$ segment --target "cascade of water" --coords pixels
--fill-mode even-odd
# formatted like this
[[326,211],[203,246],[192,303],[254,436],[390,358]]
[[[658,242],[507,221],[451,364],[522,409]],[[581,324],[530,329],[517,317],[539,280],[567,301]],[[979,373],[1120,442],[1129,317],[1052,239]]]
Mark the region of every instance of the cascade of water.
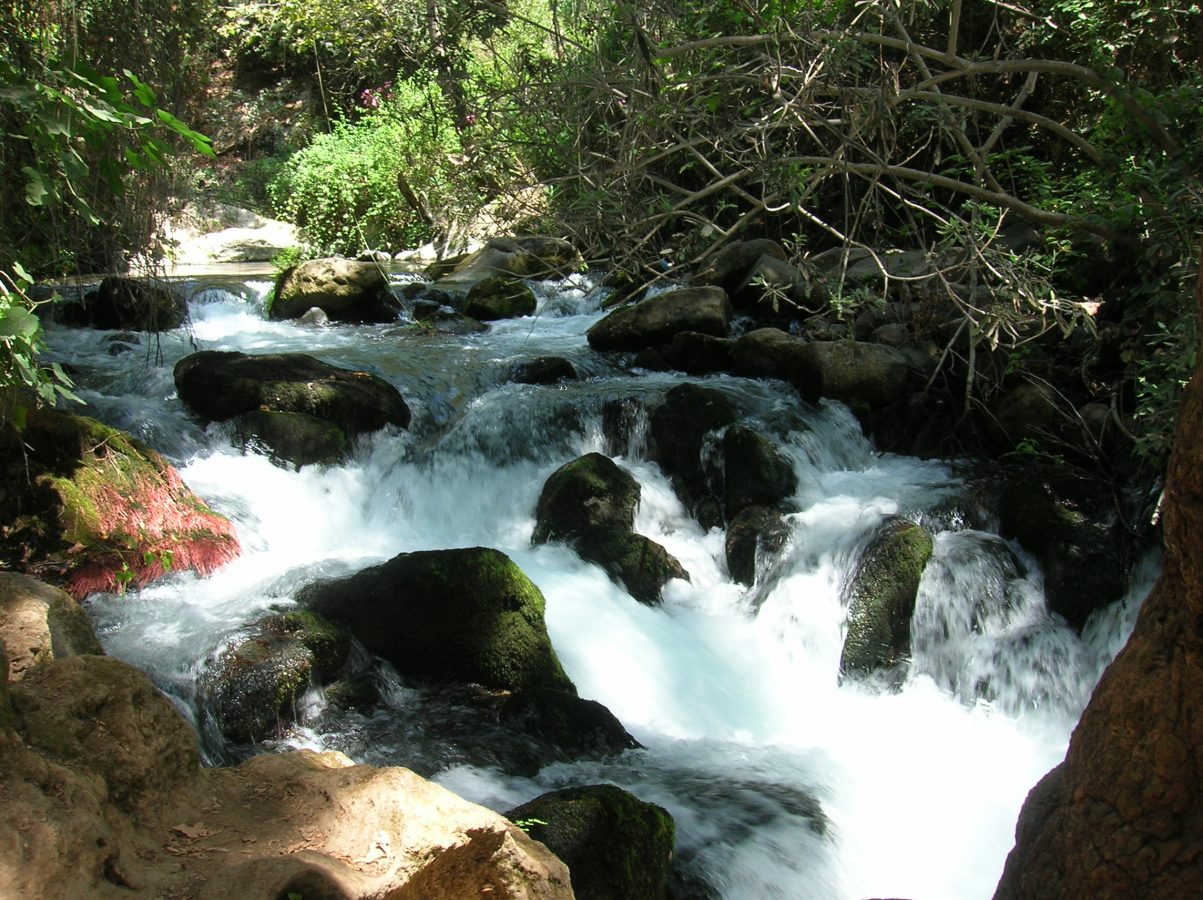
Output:
[[[634,378],[588,350],[583,334],[599,316],[599,297],[586,281],[540,288],[539,316],[495,324],[486,335],[446,336],[381,326],[312,328],[262,318],[263,282],[227,289],[210,279],[191,299],[191,334],[169,333],[150,346],[100,332],[51,329],[51,348],[77,370],[90,412],[139,436],[175,460],[189,486],[237,524],[245,556],[206,580],[180,574],[139,592],[89,602],[107,651],[145,668],[203,730],[195,684],[207,665],[247,622],[291,600],[300,586],[408,551],[482,545],[506,551],[544,592],[552,642],[582,696],[602,701],[645,746],[608,762],[558,763],[531,775],[503,774],[489,745],[495,734],[465,735],[456,699],[413,687],[382,667],[384,706],[373,714],[333,713],[314,695],[309,722],[290,731],[280,743],[341,748],[364,762],[409,765],[479,802],[504,810],[552,787],[609,780],[669,809],[677,820],[680,877],[725,898],[986,897],[998,877],[1025,791],[1061,757],[1070,730],[1105,662],[1120,647],[1152,574],[1147,570],[1127,598],[1076,635],[1045,613],[1039,569],[995,534],[965,527],[973,493],[953,470],[939,463],[875,453],[848,410],[839,404],[803,405],[784,385],[722,376],[704,380],[729,398],[743,419],[779,442],[799,477],[786,546],[753,590],[733,583],[726,571],[721,530],[699,527],[646,452],[646,420],[637,414],[620,462],[642,485],[635,527],[682,561],[692,580],[670,582],[662,607],[645,607],[563,545],[530,546],[535,503],[547,475],[579,453],[609,450],[601,414],[608,401],[657,397],[683,377],[649,373]],[[291,471],[231,448],[228,428],[199,425],[175,399],[170,367],[195,348],[305,353],[379,374],[399,386],[416,414],[410,432],[383,432],[363,441],[348,464]],[[848,578],[878,524],[899,514],[937,531],[913,623],[913,664],[900,691],[882,693],[838,678]],[[569,357],[584,378],[551,387],[507,383],[514,361],[543,354]],[[210,731],[205,744],[212,761],[226,760],[229,749]]]

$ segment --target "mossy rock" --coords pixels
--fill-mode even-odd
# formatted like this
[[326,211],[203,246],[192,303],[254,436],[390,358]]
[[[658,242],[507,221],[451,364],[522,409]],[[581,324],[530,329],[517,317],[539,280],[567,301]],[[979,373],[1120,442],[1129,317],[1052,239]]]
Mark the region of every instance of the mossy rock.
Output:
[[755,505],[773,506],[790,497],[796,492],[798,484],[796,473],[790,460],[765,437],[752,429],[738,425],[727,428],[722,441],[724,476],[724,512],[729,522],[747,507]]
[[256,410],[237,417],[237,433],[244,451],[263,449],[276,464],[290,464],[298,468],[310,464],[333,465],[342,461],[348,452],[349,442],[346,433],[336,424],[304,413]]
[[548,637],[544,619],[545,600],[539,590],[508,556],[494,549],[479,547],[406,553],[347,577],[308,586],[298,594],[299,602],[349,629],[372,652],[393,664],[404,676],[441,682],[471,682],[498,689],[545,687],[575,692],[575,688],[564,672]]
[[722,338],[728,334],[732,312],[726,293],[718,287],[690,287],[668,292],[616,310],[592,326],[586,335],[590,346],[599,351],[635,351],[658,346],[672,340],[675,335],[684,332],[694,332]]
[[517,362],[511,370],[510,379],[515,383],[538,385],[548,385],[578,380],[579,376],[575,368],[569,360],[562,357],[542,356]]
[[358,323],[387,323],[397,320],[401,307],[391,292],[387,276],[378,264],[337,258],[325,258],[302,262],[283,271],[277,278],[269,314],[272,319],[298,319],[313,308],[320,308],[334,321]]
[[675,844],[675,824],[669,813],[659,806],[645,802],[614,785],[603,784],[569,788],[544,794],[504,814],[569,865],[574,894],[580,900],[665,900],[669,870]]
[[583,559],[599,564],[610,576],[623,585],[633,598],[644,604],[653,605],[660,603],[662,589],[673,577],[689,581],[689,575],[682,565],[658,543],[627,528],[603,525],[596,525],[583,528],[572,542],[574,548]]
[[98,329],[119,331],[158,332],[179,328],[187,318],[187,308],[184,296],[166,283],[152,279],[134,279],[117,276],[112,276],[104,279],[96,290],[87,293],[80,304],[63,304],[59,311],[64,324],[89,326]]
[[862,555],[851,583],[847,633],[840,662],[841,674],[867,674],[879,670],[896,669],[908,661],[910,650],[910,626],[915,608],[920,578],[933,550],[933,539],[921,526],[895,517],[882,526]]
[[589,526],[600,525],[631,529],[641,490],[637,480],[609,458],[599,453],[590,453],[569,462],[548,477],[541,492],[536,509],[536,525],[532,540],[536,545],[552,540],[569,540]]
[[725,540],[725,549],[728,571],[734,581],[749,587],[756,581],[758,556],[776,554],[785,546],[789,539],[790,529],[779,511],[763,506],[750,506],[743,509],[729,524]]
[[0,463],[8,488],[0,502],[0,521],[7,530],[4,550],[12,566],[59,570],[73,596],[81,598],[94,591],[113,591],[146,584],[170,571],[193,570],[205,576],[241,552],[232,524],[213,512],[185,486],[178,473],[158,454],[129,435],[88,418],[44,409],[31,411],[25,429],[19,435],[10,429],[0,432]]
[[492,321],[533,315],[537,308],[537,300],[532,289],[519,279],[500,276],[486,278],[474,285],[468,292],[464,308],[464,314],[479,321]]

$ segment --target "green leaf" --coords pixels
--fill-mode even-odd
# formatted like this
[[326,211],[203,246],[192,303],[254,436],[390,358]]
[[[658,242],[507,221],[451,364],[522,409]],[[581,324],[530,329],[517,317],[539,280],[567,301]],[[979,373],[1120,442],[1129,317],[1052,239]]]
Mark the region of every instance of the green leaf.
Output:
[[13,261],[12,268],[15,274],[23,281],[29,283],[35,281],[19,261]]
[[208,156],[215,157],[210,138],[192,129],[184,122],[166,110],[159,109],[155,112],[163,123],[189,141],[198,152]]
[[37,317],[22,306],[14,306],[6,309],[0,309],[0,337],[29,339],[35,337],[40,327],[40,322]]
[[139,102],[148,107],[152,107],[157,103],[157,98],[153,89],[143,82],[128,69],[124,69],[123,73],[131,82],[134,86],[134,95]]
[[26,176],[26,201],[32,206],[40,206],[49,192],[43,173],[29,166],[24,166],[21,170]]

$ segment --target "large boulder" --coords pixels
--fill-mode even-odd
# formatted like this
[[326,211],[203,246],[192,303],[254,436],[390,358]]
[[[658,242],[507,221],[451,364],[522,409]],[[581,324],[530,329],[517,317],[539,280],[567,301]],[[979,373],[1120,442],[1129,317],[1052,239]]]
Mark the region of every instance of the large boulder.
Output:
[[0,494],[0,519],[7,533],[2,552],[12,566],[65,579],[69,592],[79,599],[95,591],[117,591],[131,585],[142,586],[170,572],[192,570],[204,576],[239,555],[240,547],[232,523],[214,512],[185,486],[178,473],[164,458],[129,435],[87,418],[44,409],[30,412],[24,431],[0,431],[0,469],[4,474],[4,489]]
[[103,655],[103,650],[93,630],[89,616],[76,600],[63,591],[26,575],[3,571],[0,575],[0,644],[6,649],[9,666],[6,673],[0,670],[0,680],[19,681],[35,667],[57,659],[86,654]]
[[651,457],[671,479],[676,492],[683,502],[705,527],[710,527],[722,521],[719,501],[713,492],[714,474],[708,470],[704,450],[709,437],[735,423],[735,411],[724,395],[715,390],[692,384],[682,384],[668,390],[662,403],[650,413]]
[[896,518],[885,522],[862,555],[850,586],[846,636],[840,662],[841,674],[869,674],[879,670],[897,670],[908,661],[910,650],[910,627],[915,608],[920,578],[933,550],[932,537],[921,527],[904,519]]
[[754,262],[734,290],[730,292],[733,306],[736,311],[753,317],[759,321],[775,321],[788,320],[813,311],[807,280],[801,271],[790,263],[766,254]]
[[0,689],[0,793],[6,805],[0,826],[0,896],[71,900],[82,897],[194,897],[198,900],[276,900],[292,896],[346,900],[391,897],[449,900],[493,894],[519,900],[567,900],[573,896],[566,866],[510,822],[402,769],[355,766],[343,754],[302,751],[261,755],[235,768],[201,768],[194,730],[142,672],[106,657],[83,656],[49,663],[12,688],[11,705]]
[[634,351],[657,346],[671,340],[676,334],[689,331],[720,337],[727,337],[732,311],[725,292],[716,287],[691,287],[671,291],[614,311],[588,329],[587,338],[591,348],[604,351]]
[[577,900],[664,900],[675,841],[675,825],[669,813],[661,807],[643,801],[614,785],[601,784],[568,788],[544,794],[505,813],[508,819],[520,824],[568,865]]
[[1040,562],[1044,575],[1046,601],[1050,610],[1064,617],[1074,628],[1081,628],[1093,611],[1120,598],[1126,589],[1130,564],[1131,542],[1121,520],[1112,491],[1106,483],[1081,477],[1058,467],[1031,464],[1013,473],[1004,485],[999,508],[1000,532],[1004,537],[1014,538]]
[[795,381],[802,366],[804,342],[780,329],[768,327],[748,332],[737,339],[732,349],[732,359],[735,372],[740,375],[756,378],[775,378],[788,381]]
[[598,564],[617,581],[639,602],[649,605],[660,603],[662,588],[672,579],[689,580],[689,575],[680,563],[660,544],[627,528],[604,525],[597,525],[584,528],[571,543],[581,558]]
[[80,304],[63,306],[59,311],[66,324],[83,325],[105,330],[158,332],[175,329],[184,323],[187,317],[187,306],[183,295],[168,283],[152,279],[135,279],[113,276],[104,279],[95,291],[88,292]]
[[464,314],[480,321],[490,321],[534,315],[537,307],[537,300],[533,291],[520,279],[502,276],[491,276],[475,284],[468,292],[464,307]]
[[201,681],[201,691],[220,731],[230,741],[247,743],[264,740],[294,720],[296,704],[310,684],[329,682],[345,661],[350,648],[349,635],[321,617],[309,612],[293,611],[271,616],[258,622],[223,651]]
[[790,460],[764,436],[745,426],[736,425],[728,428],[724,434],[721,445],[723,458],[724,484],[723,512],[729,522],[747,507],[755,505],[773,506],[789,498],[796,492],[798,484],[796,473]]
[[495,237],[479,250],[428,271],[428,277],[435,279],[433,287],[454,295],[467,294],[474,285],[490,277],[526,278],[541,279],[561,278],[584,269],[585,263],[579,252],[569,242],[554,238],[537,236]]
[[510,558],[495,549],[471,548],[405,553],[347,577],[308,586],[299,593],[297,601],[349,629],[372,652],[392,663],[405,676],[444,682],[470,682],[501,690],[540,687],[576,691],[556,656],[545,627],[543,595]]
[[640,494],[638,481],[609,458],[599,453],[590,453],[569,462],[552,474],[544,484],[536,509],[536,525],[532,540],[536,544],[554,540],[569,540],[576,537],[588,526],[603,525],[631,529]]
[[805,343],[799,356],[799,366],[793,379],[795,386],[805,399],[831,398],[852,405],[861,405],[873,408],[883,407],[900,399],[906,391],[909,368],[906,358],[899,350],[888,346],[847,340]]
[[375,375],[335,367],[303,354],[274,354],[250,355],[232,351],[202,351],[181,359],[175,366],[174,379],[181,400],[202,417],[215,421],[222,421],[256,411],[302,413],[334,424],[351,436],[380,429],[388,425],[407,427],[410,421],[410,411],[396,388]]
[[385,323],[397,320],[401,306],[391,292],[387,276],[378,264],[354,261],[341,258],[325,258],[304,262],[286,269],[278,276],[269,310],[272,319],[298,319],[314,308],[322,309],[332,321],[359,323]]
[[740,511],[729,523],[725,539],[725,553],[728,571],[733,581],[748,586],[755,584],[758,573],[758,559],[778,553],[788,542],[790,528],[779,511],[761,506],[749,506]]
[[694,285],[716,285],[731,293],[735,292],[741,284],[746,281],[749,270],[764,257],[787,263],[789,257],[779,243],[770,239],[760,238],[729,243],[702,262],[697,272],[689,281]]
[[348,435],[336,424],[304,413],[261,410],[254,410],[236,418],[236,432],[244,452],[263,450],[277,464],[289,464],[298,468],[312,464],[333,465],[342,460],[349,450]]
[[702,375],[730,371],[732,366],[731,357],[734,340],[690,331],[675,334],[671,341],[657,348],[640,352],[635,361],[635,366],[656,370],[672,369],[692,375]]

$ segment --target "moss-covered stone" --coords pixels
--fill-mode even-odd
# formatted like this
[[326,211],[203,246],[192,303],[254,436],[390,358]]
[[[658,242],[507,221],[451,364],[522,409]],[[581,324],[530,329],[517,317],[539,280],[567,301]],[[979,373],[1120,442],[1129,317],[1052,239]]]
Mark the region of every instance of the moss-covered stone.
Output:
[[309,685],[314,671],[313,653],[299,641],[270,634],[259,634],[240,641],[223,653],[212,670],[202,680],[202,695],[222,734],[230,741],[247,743],[264,740],[295,719],[294,704]]
[[600,525],[631,529],[641,490],[637,481],[609,458],[599,453],[590,453],[569,462],[552,474],[545,483],[537,504],[533,542],[537,544],[553,540],[569,540],[589,526]]
[[324,680],[338,671],[346,661],[350,650],[351,637],[347,631],[324,617],[307,610],[292,610],[259,620],[256,624],[256,630],[264,634],[294,640],[302,644],[312,654],[315,674]]
[[60,571],[73,595],[80,597],[97,590],[121,590],[128,585],[144,585],[170,571],[192,569],[204,575],[238,555],[240,549],[230,522],[214,513],[184,485],[177,472],[163,458],[128,435],[87,418],[44,409],[31,412],[23,433],[0,432],[0,464],[10,485],[0,504],[0,518],[6,530],[4,549],[12,565]]
[[533,315],[537,307],[537,300],[531,288],[519,279],[503,276],[494,276],[481,280],[469,290],[464,307],[465,315],[481,321],[489,321]]
[[722,520],[719,500],[713,489],[717,474],[708,469],[703,452],[708,436],[735,423],[735,412],[727,398],[716,390],[692,384],[681,384],[666,392],[663,402],[652,411],[650,417],[651,457],[671,479],[676,493],[704,527],[719,525]]
[[759,554],[769,555],[779,552],[788,541],[790,529],[779,511],[762,506],[750,506],[743,509],[729,524],[725,540],[725,549],[728,571],[732,579],[738,583],[750,586],[755,582],[757,574],[757,559]]
[[272,319],[296,319],[313,308],[321,308],[333,321],[385,323],[396,321],[401,305],[392,295],[386,274],[377,263],[353,261],[339,258],[326,258],[306,261],[285,270],[277,278],[269,314]]
[[333,465],[341,461],[350,447],[346,433],[337,424],[302,413],[258,410],[241,415],[237,420],[237,433],[245,450],[264,448],[271,459],[279,464],[289,463],[297,467],[313,464]]
[[851,584],[847,631],[840,664],[841,674],[866,673],[898,666],[906,662],[910,651],[910,623],[914,612],[920,578],[933,549],[933,539],[922,527],[897,517],[886,522],[863,553]]
[[727,521],[731,521],[742,511],[752,505],[773,506],[793,495],[797,489],[797,477],[792,464],[766,437],[749,428],[737,425],[726,429],[722,443],[724,482],[724,511]]
[[524,827],[532,837],[543,843],[569,866],[574,893],[578,900],[665,900],[668,874],[675,843],[675,824],[669,813],[659,806],[645,802],[616,786],[604,784],[569,788],[545,794],[506,813],[506,817]]
[[684,287],[616,310],[592,326],[586,335],[591,347],[603,351],[637,351],[667,343],[677,334],[688,331],[720,337],[727,337],[732,311],[725,292],[720,287]]
[[578,554],[585,560],[597,563],[612,577],[624,586],[631,596],[642,603],[651,605],[660,604],[662,588],[673,578],[689,580],[689,575],[682,565],[658,543],[647,537],[622,527],[596,525],[582,529],[572,542]]
[[372,652],[389,661],[405,676],[445,682],[472,682],[499,689],[546,687],[575,692],[552,647],[544,621],[545,600],[539,590],[508,556],[494,549],[481,547],[408,553],[345,578],[311,585],[300,592],[298,601],[347,628]]

